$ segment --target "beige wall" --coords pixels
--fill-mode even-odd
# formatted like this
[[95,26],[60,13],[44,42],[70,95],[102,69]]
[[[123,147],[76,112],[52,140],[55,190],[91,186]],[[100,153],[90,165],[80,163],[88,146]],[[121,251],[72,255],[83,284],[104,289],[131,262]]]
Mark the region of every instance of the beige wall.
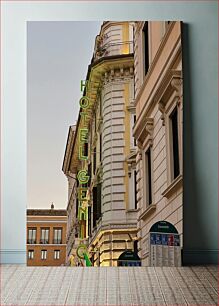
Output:
[[[142,34],[143,22],[137,22],[135,28],[135,67],[136,111],[137,121],[133,130],[135,136],[138,141],[138,151],[136,160],[137,164],[137,174],[138,188],[137,193],[139,213],[138,214],[138,236],[140,240],[139,244],[141,249],[139,253],[144,266],[149,264],[149,247],[148,234],[151,227],[157,221],[165,220],[175,225],[181,237],[181,245],[182,243],[182,139],[182,96],[181,57],[180,22],[172,22],[168,24],[164,22],[149,22],[149,46],[150,64],[148,72],[145,77],[143,74],[143,63]],[[176,106],[178,110],[178,129],[180,160],[180,174],[174,181],[171,176],[172,167],[171,152],[170,127],[169,116],[171,112]],[[147,206],[146,203],[146,177],[145,152],[151,145],[152,175],[152,204]]]

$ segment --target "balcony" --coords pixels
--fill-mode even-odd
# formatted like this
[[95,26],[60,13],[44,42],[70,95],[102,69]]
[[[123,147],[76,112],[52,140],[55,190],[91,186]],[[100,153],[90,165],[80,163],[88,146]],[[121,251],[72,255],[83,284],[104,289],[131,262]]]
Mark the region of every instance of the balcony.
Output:
[[53,244],[62,244],[62,240],[60,239],[53,239]]
[[27,244],[36,244],[36,239],[27,239]]
[[101,58],[106,57],[121,55],[128,54],[132,54],[133,52],[133,41],[127,41],[123,42],[121,41],[119,42],[114,42],[97,45],[94,56],[94,61],[96,61]]
[[40,239],[40,244],[49,244],[49,239]]

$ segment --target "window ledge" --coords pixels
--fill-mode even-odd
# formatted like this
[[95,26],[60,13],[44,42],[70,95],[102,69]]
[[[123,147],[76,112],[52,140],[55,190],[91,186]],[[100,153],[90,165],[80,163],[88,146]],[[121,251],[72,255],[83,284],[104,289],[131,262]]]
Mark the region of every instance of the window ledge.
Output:
[[139,211],[139,207],[138,209],[127,209],[127,211],[125,212],[130,213],[134,213]]
[[182,175],[179,175],[178,177],[174,179],[172,183],[161,193],[161,195],[167,198],[169,198],[172,194],[174,192],[182,186],[183,179]]
[[144,219],[142,220],[147,219],[145,218],[156,210],[156,204],[150,204],[143,212],[139,217],[139,219],[137,220]]

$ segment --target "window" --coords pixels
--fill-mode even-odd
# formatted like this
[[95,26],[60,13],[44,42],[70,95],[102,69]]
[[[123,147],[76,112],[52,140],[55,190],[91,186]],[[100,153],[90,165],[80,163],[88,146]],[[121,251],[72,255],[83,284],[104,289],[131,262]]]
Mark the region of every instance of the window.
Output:
[[87,157],[88,157],[88,144],[86,141],[84,144],[84,156]]
[[28,250],[28,258],[29,260],[34,259],[34,250]]
[[101,184],[99,184],[101,183],[97,184],[97,219],[98,219],[100,218],[102,214],[101,213],[101,199],[102,195],[101,190]]
[[148,27],[148,22],[145,22],[143,29],[143,53],[144,69],[144,75],[146,75],[148,71],[149,67],[149,45],[148,40],[149,42]]
[[54,250],[54,259],[56,260],[60,259],[60,250]]
[[128,189],[129,202],[128,209],[130,210],[137,209],[137,187],[136,174],[136,170],[133,168],[131,168],[129,174],[129,191]]
[[[135,124],[136,120],[136,115],[134,115],[134,119],[133,126]],[[137,145],[135,137],[134,140],[134,145],[136,148]]]
[[98,186],[93,187],[93,227],[97,226],[96,225],[97,220],[102,216],[101,207],[101,199],[102,195],[101,190],[101,183],[100,183],[96,185]]
[[151,164],[151,147],[148,147],[150,148],[146,151],[145,156],[146,174],[146,205],[150,205],[152,202],[152,181]]
[[91,236],[91,206],[88,206],[88,236]]
[[134,172],[134,208],[137,209],[137,173],[135,169]]
[[27,243],[30,244],[36,244],[36,228],[28,228],[28,238]]
[[54,230],[54,236],[53,243],[56,244],[61,244],[62,242],[62,230],[61,228],[57,228],[55,229]]
[[175,107],[175,108],[171,114],[170,117],[171,125],[170,123],[171,137],[171,144],[172,142],[171,149],[171,159],[173,164],[171,176],[172,176],[172,179],[174,179],[180,174],[179,157],[179,148],[178,129],[178,114],[177,107]]
[[41,250],[41,260],[46,260],[47,256],[47,250]]
[[41,236],[40,243],[43,244],[48,244],[49,242],[49,228],[41,228]]

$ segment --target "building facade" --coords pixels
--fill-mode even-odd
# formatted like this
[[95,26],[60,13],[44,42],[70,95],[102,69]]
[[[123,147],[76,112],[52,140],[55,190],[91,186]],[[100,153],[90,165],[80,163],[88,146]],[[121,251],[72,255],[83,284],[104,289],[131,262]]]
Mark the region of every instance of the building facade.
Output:
[[[75,221],[79,228],[79,237],[87,246],[93,265],[98,266],[117,266],[118,257],[127,249],[133,249],[134,240],[137,236],[137,200],[135,196],[136,182],[135,162],[136,154],[136,148],[134,139],[132,135],[132,128],[135,118],[134,93],[134,67],[133,40],[134,22],[103,22],[99,35],[96,38],[93,58],[88,68],[87,77],[83,89],[83,96],[81,100],[81,107],[70,151],[70,140],[68,140],[63,166],[64,173],[75,178],[80,170],[86,170],[90,180],[81,186],[86,189],[86,194],[81,201],[76,196],[74,212],[77,217]],[[87,139],[81,146],[81,132],[87,130]],[[80,185],[77,179],[73,185],[79,189]],[[89,105],[85,108],[87,101]]]
[[150,242],[149,233],[152,226],[159,221],[167,221],[174,225],[180,236],[180,245],[182,248],[183,214],[182,198],[183,194],[183,166],[182,147],[183,143],[182,139],[183,123],[182,74],[181,22],[135,22],[135,47],[134,51],[135,65],[135,94],[136,120],[133,130],[133,134],[137,142],[138,149],[136,159],[137,181],[138,232],[139,242],[139,255],[142,261],[142,265],[146,266],[150,265]]
[[62,210],[54,209],[53,204],[50,209],[27,209],[27,266],[58,266],[65,265],[66,259],[66,231],[67,221],[66,210]]
[[78,216],[78,201],[77,194],[78,182],[76,177],[77,171],[79,168],[79,160],[77,156],[73,155],[73,150],[75,139],[76,126],[70,126],[69,129],[67,141],[62,170],[66,176],[68,181],[68,193],[67,214],[67,218],[66,241],[66,264],[70,266],[70,258],[73,253],[75,255],[76,250],[80,243],[84,243],[87,244],[87,239],[82,239],[80,235],[80,226]]

